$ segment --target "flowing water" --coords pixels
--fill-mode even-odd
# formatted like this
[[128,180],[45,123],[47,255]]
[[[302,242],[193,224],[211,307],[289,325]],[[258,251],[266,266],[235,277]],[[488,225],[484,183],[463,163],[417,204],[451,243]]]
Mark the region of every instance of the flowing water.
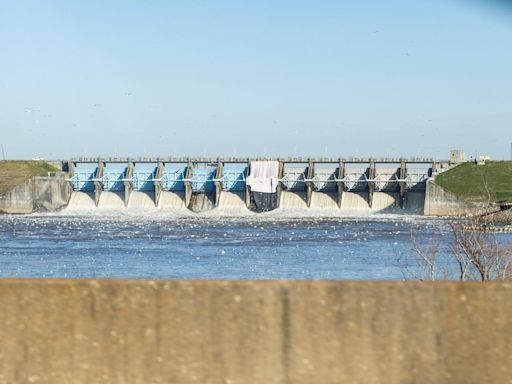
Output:
[[[288,219],[278,216],[284,212],[273,212],[258,214],[244,212],[245,217],[223,218],[198,214],[180,216],[182,211],[155,210],[143,215],[133,210],[125,210],[123,214],[76,214],[70,208],[59,214],[16,216],[0,216],[0,277],[75,277],[240,279],[402,279],[406,270],[415,267],[415,259],[411,241],[411,232],[421,244],[438,243],[442,254],[448,252],[450,234],[444,221],[412,216],[385,215],[364,217],[320,219],[316,218]],[[245,209],[236,195],[224,197],[237,203],[241,212]],[[117,196],[109,196],[110,204],[117,206],[119,202]],[[162,197],[177,202],[171,195]]]

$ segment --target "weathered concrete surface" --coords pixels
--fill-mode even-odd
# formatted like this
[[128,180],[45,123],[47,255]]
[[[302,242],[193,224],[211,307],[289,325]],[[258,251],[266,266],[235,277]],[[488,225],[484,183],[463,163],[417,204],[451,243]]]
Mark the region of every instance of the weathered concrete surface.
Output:
[[512,383],[512,284],[452,283],[349,282],[237,281],[121,281],[53,280],[0,280],[0,383],[245,383],[408,383]]
[[0,213],[25,214],[35,212],[50,212],[58,210],[64,207],[68,204],[72,191],[70,183],[66,181],[66,174],[53,177],[34,177],[26,181],[12,190],[0,196]]
[[465,201],[454,194],[438,185],[432,180],[428,180],[426,184],[424,212],[425,215],[440,216],[457,216],[466,214],[476,210],[480,206]]
[[27,180],[22,184],[17,186],[13,189],[5,193],[0,195],[0,213],[9,213],[18,214],[33,213],[32,185],[32,180]]

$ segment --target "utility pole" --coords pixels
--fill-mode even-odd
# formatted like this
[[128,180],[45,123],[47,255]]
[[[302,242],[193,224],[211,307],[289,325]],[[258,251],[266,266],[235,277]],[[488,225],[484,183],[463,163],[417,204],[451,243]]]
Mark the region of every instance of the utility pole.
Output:
[[[2,152],[2,156],[4,161],[6,160],[5,155],[3,144],[0,144]],[[511,151],[512,149],[512,144],[511,146]]]

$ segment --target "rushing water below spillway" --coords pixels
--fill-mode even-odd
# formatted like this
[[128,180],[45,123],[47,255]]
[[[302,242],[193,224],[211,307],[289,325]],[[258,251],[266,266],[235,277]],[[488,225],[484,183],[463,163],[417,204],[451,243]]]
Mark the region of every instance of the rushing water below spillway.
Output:
[[33,215],[29,216],[0,216],[0,277],[77,277],[223,279],[400,279],[404,277],[404,270],[415,267],[415,259],[411,241],[411,231],[421,244],[440,243],[440,253],[447,253],[450,245],[448,228],[443,221],[414,217],[388,217],[374,218],[281,220],[270,218],[264,220],[199,218],[172,219],[122,216],[104,217],[86,216]]

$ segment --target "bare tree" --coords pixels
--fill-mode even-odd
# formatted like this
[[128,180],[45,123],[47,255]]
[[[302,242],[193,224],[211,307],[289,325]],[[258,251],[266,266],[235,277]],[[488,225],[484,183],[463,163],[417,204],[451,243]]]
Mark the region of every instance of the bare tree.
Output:
[[[414,264],[410,266],[407,261],[399,258],[399,262],[402,266],[403,275],[405,279],[412,279],[424,281],[433,281],[448,278],[448,271],[444,268],[442,268],[439,262],[439,255],[438,244],[433,237],[428,238],[425,244],[419,241],[413,228],[411,228],[410,236],[413,252],[414,250]],[[424,227],[420,227],[420,231],[424,231]]]
[[437,244],[429,239],[426,246],[421,247],[416,236],[411,230],[411,238],[412,248],[416,256],[416,265],[414,269],[404,267],[405,272],[414,279],[425,280],[435,280],[452,276],[454,271],[458,271],[459,280],[478,280],[483,281],[512,279],[512,241],[507,242],[495,232],[497,222],[495,214],[496,212],[492,210],[495,199],[495,194],[489,187],[487,171],[483,168],[482,181],[486,196],[486,204],[483,211],[473,213],[464,219],[455,219],[450,222],[452,241],[451,251],[448,257],[449,264],[447,268],[440,268],[440,259]]
[[499,239],[497,235],[493,230],[493,226],[482,226],[479,228],[472,223],[457,221],[450,222],[453,236],[452,253],[459,267],[461,280],[473,280],[477,279],[482,281],[511,279],[512,275],[511,271],[512,261],[512,244]]
[[[506,241],[493,231],[494,226],[488,221],[485,226],[469,219],[459,220],[449,222],[450,234],[452,239],[448,254],[439,253],[439,240],[432,237],[419,239],[415,231],[411,228],[411,246],[414,253],[413,264],[403,259],[398,259],[401,265],[404,278],[425,281],[430,281],[453,278],[455,273],[460,281],[477,280],[483,281],[512,279],[512,242]],[[421,228],[419,232],[425,232]]]

